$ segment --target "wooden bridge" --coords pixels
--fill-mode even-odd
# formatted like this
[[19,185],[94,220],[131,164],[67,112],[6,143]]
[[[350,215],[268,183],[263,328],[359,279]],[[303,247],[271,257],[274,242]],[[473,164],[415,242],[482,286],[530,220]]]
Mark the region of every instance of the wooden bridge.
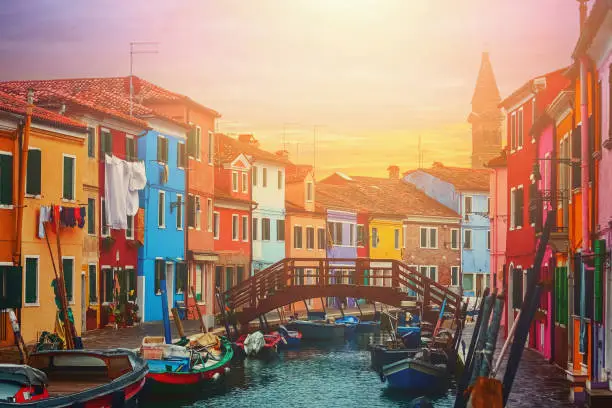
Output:
[[222,295],[227,307],[236,312],[238,322],[246,324],[261,315],[286,305],[307,299],[329,297],[365,299],[399,307],[403,301],[414,301],[419,305],[427,307],[435,305],[440,306],[446,298],[446,311],[458,317],[462,297],[448,288],[421,274],[415,269],[397,260],[360,258],[343,259],[333,258],[285,258],[230,289]]

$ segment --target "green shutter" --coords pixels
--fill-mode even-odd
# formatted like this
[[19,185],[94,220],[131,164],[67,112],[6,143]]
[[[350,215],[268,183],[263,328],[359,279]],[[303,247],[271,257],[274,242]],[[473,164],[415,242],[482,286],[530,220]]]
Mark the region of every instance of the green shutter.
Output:
[[554,299],[555,303],[554,314],[554,323],[560,323],[560,318],[561,314],[560,309],[561,301],[560,296],[561,292],[560,287],[561,289],[560,274],[560,268],[556,267],[554,271]]
[[12,308],[15,309],[22,307],[22,268],[14,266],[0,266],[0,309]]
[[93,128],[88,128],[88,157],[92,158],[95,157],[95,129]]
[[112,270],[111,269],[107,269],[105,270],[104,271],[104,280],[105,296],[104,300],[107,302],[112,302],[114,299],[114,275]]
[[88,269],[89,291],[89,300],[92,304],[93,303],[97,302],[97,282],[96,269],[96,265],[89,265]]
[[0,154],[0,205],[12,205],[13,201],[13,159],[12,155]]
[[35,303],[38,301],[37,297],[38,275],[38,258],[26,258],[25,266],[26,270],[25,285],[25,303]]
[[66,297],[69,302],[73,301],[73,282],[74,264],[74,260],[66,258],[62,260],[63,266],[63,270],[66,292]]
[[30,149],[28,152],[27,174],[26,187],[26,194],[35,195],[41,195],[41,150]]
[[63,199],[74,200],[74,193],[73,189],[74,185],[74,158],[64,156],[64,161],[63,159],[64,164],[63,183]]
[[605,240],[595,240],[594,245],[595,258],[594,259],[594,318],[596,322],[602,322],[603,318],[603,273],[604,261],[606,253],[606,244]]
[[88,205],[86,217],[87,217],[88,230],[88,234],[95,234],[95,199],[89,198],[88,201]]

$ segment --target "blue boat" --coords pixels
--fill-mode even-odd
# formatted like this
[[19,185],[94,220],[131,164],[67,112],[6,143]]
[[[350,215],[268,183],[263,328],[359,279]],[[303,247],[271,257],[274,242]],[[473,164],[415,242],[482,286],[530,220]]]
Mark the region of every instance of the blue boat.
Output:
[[381,344],[371,345],[369,347],[371,357],[371,366],[377,373],[381,374],[383,366],[396,362],[403,359],[414,357],[419,350],[418,349],[396,348],[391,348]]
[[427,361],[422,357],[408,358],[383,366],[381,378],[388,383],[388,387],[402,390],[407,392],[424,394],[445,391],[448,387],[448,375],[446,362]]
[[289,322],[286,326],[288,330],[299,331],[302,335],[302,339],[306,340],[325,341],[343,339],[344,337],[345,330],[343,326],[323,321],[299,320],[294,320]]
[[289,330],[284,326],[280,324],[278,331],[272,334],[279,334],[284,340],[279,343],[279,348],[295,348],[299,347],[301,343],[302,335],[299,331]]
[[360,319],[354,316],[345,316],[335,320],[335,324],[340,326],[344,328],[344,337],[352,337],[355,333],[360,322]]
[[360,321],[357,326],[356,333],[376,333],[380,332],[380,321]]

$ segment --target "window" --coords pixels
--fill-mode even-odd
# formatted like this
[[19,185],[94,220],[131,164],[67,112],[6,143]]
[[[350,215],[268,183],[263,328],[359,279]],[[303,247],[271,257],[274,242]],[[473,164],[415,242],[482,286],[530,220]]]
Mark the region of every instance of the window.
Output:
[[222,288],[222,280],[223,266],[216,266],[215,269],[215,287],[219,289],[220,291]]
[[186,150],[185,143],[178,143],[177,154],[177,167],[180,168],[184,169],[186,166]]
[[473,200],[471,196],[464,196],[464,214],[467,221],[468,214],[469,215],[473,213],[473,208],[472,206]]
[[234,192],[238,192],[238,173],[235,171],[233,171],[232,174],[232,191]]
[[263,167],[265,168],[262,168],[262,185],[263,187],[267,187],[267,168]]
[[87,221],[87,233],[90,235],[95,235],[95,199],[93,198],[88,198],[87,215],[86,213]]
[[491,231],[489,230],[487,230],[487,250],[490,250],[491,248]]
[[126,160],[129,161],[134,161],[137,159],[136,154],[136,145],[133,136],[126,136]]
[[315,248],[314,247],[315,243],[314,244],[315,237],[314,228],[312,227],[307,227],[306,230],[306,245],[307,249],[311,250]]
[[208,134],[208,164],[211,165],[213,164],[214,156],[214,136],[213,132],[209,131]]
[[236,285],[240,284],[242,282],[244,275],[245,268],[242,266],[237,266],[236,269]]
[[0,206],[11,206],[13,203],[13,159],[12,154],[4,152],[0,152]]
[[95,128],[91,127],[88,127],[87,132],[88,135],[87,138],[88,153],[88,157],[93,158],[95,158],[95,139],[96,133]]
[[301,249],[302,247],[302,227],[300,226],[294,226],[294,248],[297,249]]
[[89,264],[88,267],[89,294],[89,303],[97,303],[97,271],[96,264]]
[[187,198],[187,209],[186,207],[187,215],[187,228],[191,228],[195,227],[195,198],[193,195],[189,194]]
[[100,139],[100,143],[101,159],[103,158],[104,154],[112,155],[112,135],[110,131],[106,129],[102,129],[101,132]]
[[351,246],[355,246],[356,243],[355,238],[355,225],[353,224],[349,224],[349,245]]
[[220,235],[220,213],[215,211],[213,216],[214,220],[213,233],[214,239],[219,239]]
[[38,304],[38,295],[39,273],[39,256],[25,256],[25,299],[24,301],[26,305],[33,305]]
[[239,216],[233,213],[232,218],[232,240],[234,241],[238,241],[239,237]]
[[[582,156],[581,153],[581,148],[582,144],[581,139],[581,124],[572,131],[571,136],[571,158],[577,161],[580,161]],[[581,166],[577,165],[575,166],[571,166],[571,183],[572,189],[577,189],[581,187]]]
[[28,149],[28,157],[26,177],[26,195],[36,196],[40,196],[41,192],[41,151],[37,149]]
[[400,248],[400,231],[399,229],[395,229],[394,232],[394,248],[397,250],[401,249]]
[[[207,228],[209,232],[212,232],[212,228],[213,228],[212,224],[213,216],[213,200],[209,198],[208,200],[207,198]],[[199,208],[199,196],[198,198],[198,210]],[[198,219],[200,216],[200,212],[198,212]],[[198,226],[199,228],[199,224],[198,222]]]
[[510,117],[510,132],[511,146],[511,150],[516,150],[517,145],[516,130],[516,113],[512,113]]
[[196,160],[200,160],[201,158],[201,142],[202,132],[200,127],[196,126],[195,132],[194,147],[194,156]]
[[429,270],[428,266],[420,266],[419,269],[419,273],[424,276],[427,276]]
[[165,261],[162,259],[156,259],[155,262],[155,269],[154,290],[156,295],[161,295],[162,291],[161,282],[163,280],[165,280]]
[[459,284],[459,279],[460,267],[458,266],[451,266],[451,285],[454,286],[458,286]]
[[159,191],[158,194],[158,227],[163,228],[165,228],[165,192],[163,191]]
[[365,230],[364,225],[358,224],[357,227],[357,246],[363,247],[364,246],[366,241],[365,236]]
[[176,222],[177,230],[182,230],[183,228],[183,198],[182,194],[177,194],[176,205]]
[[73,287],[74,265],[74,258],[70,257],[63,257],[62,260],[63,271],[66,291],[66,297],[69,302],[74,302],[73,293]]
[[472,249],[472,230],[468,229],[464,230],[464,246],[463,244],[464,249]]
[[271,240],[270,239],[270,219],[268,218],[262,218],[262,240],[267,241]]
[[157,161],[163,163],[167,163],[168,161],[168,141],[165,137],[161,136],[157,136]]
[[568,276],[567,278],[568,271],[567,267],[559,267],[555,269],[555,322],[562,325],[568,325]]
[[107,219],[105,201],[103,197],[101,200],[101,219],[100,223],[101,229],[101,235],[102,237],[106,237],[110,236],[110,229],[107,223]]
[[523,196],[523,187],[519,185],[519,187],[511,189],[511,228],[515,228],[519,229],[522,228],[523,224],[524,201]]
[[176,263],[175,286],[175,294],[182,294],[186,291],[187,287],[187,264],[183,262]]
[[284,241],[285,239],[285,220],[278,220],[276,221],[277,229],[277,241]]
[[201,228],[201,204],[200,197],[195,195],[194,200],[194,211],[195,215],[194,216],[195,224],[195,228],[198,230],[202,229]]
[[103,285],[104,289],[102,301],[105,303],[113,302],[114,296],[114,273],[111,269],[107,267],[102,269]]
[[248,216],[244,216],[243,214],[242,219],[242,241],[244,242],[248,242]]
[[308,202],[312,202],[313,200],[313,183],[311,182],[307,182],[306,187],[307,187],[306,192],[306,199]]
[[523,270],[520,268],[512,268],[512,280],[513,278],[512,286],[512,290],[513,308],[517,309],[521,308],[523,300]]
[[281,190],[283,186],[283,174],[282,170],[278,170],[277,175],[277,186],[279,190]]
[[342,245],[343,239],[342,223],[338,222],[328,222],[328,232],[331,238],[331,243],[334,245]]
[[67,155],[63,155],[63,199],[72,201],[75,200],[75,167],[76,157]]
[[203,296],[202,296],[205,291],[204,286],[205,279],[204,278],[204,272],[203,268],[201,264],[196,264],[195,269],[195,293],[196,301],[200,303],[203,301]]
[[232,286],[233,288],[233,282],[234,268],[232,267],[227,267],[225,268],[226,274],[226,283],[225,281],[226,287],[225,285],[226,290],[229,290]]
[[242,177],[241,184],[242,193],[247,193],[248,191],[248,173],[242,171],[241,176]]
[[126,235],[126,239],[131,240],[135,239],[134,238],[134,216],[129,216],[128,214],[127,219],[127,224]]
[[437,231],[438,233],[437,227],[420,227],[420,248],[437,249],[438,245],[437,244]]
[[254,217],[252,219],[252,240],[254,241],[258,240],[258,219]]
[[517,149],[518,149],[522,148],[523,144],[523,110],[522,108],[518,110],[517,119]]
[[491,214],[491,199],[489,196],[487,199],[487,213],[488,215]]
[[455,250],[459,249],[459,230],[457,229],[451,229],[451,249]]
[[377,228],[373,227],[371,233],[372,238],[372,242],[371,244],[372,248],[377,248],[379,243],[379,239],[378,232]]
[[253,186],[257,186],[258,178],[258,168],[255,166],[253,166],[252,169],[252,184]]
[[323,228],[317,228],[317,248],[321,250],[325,249],[325,238],[326,240],[325,233],[325,229]]
[[437,266],[429,266],[428,273],[429,271],[428,277],[434,281],[438,282],[437,281]]

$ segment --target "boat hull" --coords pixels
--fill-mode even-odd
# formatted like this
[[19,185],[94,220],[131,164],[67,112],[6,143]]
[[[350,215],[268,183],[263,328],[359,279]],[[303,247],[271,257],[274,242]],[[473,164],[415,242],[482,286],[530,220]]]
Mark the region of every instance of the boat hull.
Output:
[[446,370],[446,366],[440,365],[434,365],[413,359],[405,359],[382,367],[383,378],[387,383],[390,388],[403,390],[407,392],[431,392],[442,391],[447,387],[448,381],[448,376]]
[[146,380],[146,385],[145,390],[149,393],[156,394],[191,394],[203,391],[219,383],[224,377],[229,366],[229,362],[214,369],[201,372],[189,373],[148,373]]
[[363,333],[376,333],[380,332],[380,322],[376,321],[363,321],[358,324],[356,329],[356,333],[360,334]]
[[416,349],[389,349],[385,346],[381,345],[374,345],[370,347],[371,361],[371,366],[375,371],[381,373],[383,366],[408,358],[413,358],[417,351]]
[[288,324],[287,327],[291,330],[296,330],[302,333],[302,339],[307,340],[320,341],[342,339],[345,334],[345,329],[343,326],[334,324],[305,321],[295,321]]

